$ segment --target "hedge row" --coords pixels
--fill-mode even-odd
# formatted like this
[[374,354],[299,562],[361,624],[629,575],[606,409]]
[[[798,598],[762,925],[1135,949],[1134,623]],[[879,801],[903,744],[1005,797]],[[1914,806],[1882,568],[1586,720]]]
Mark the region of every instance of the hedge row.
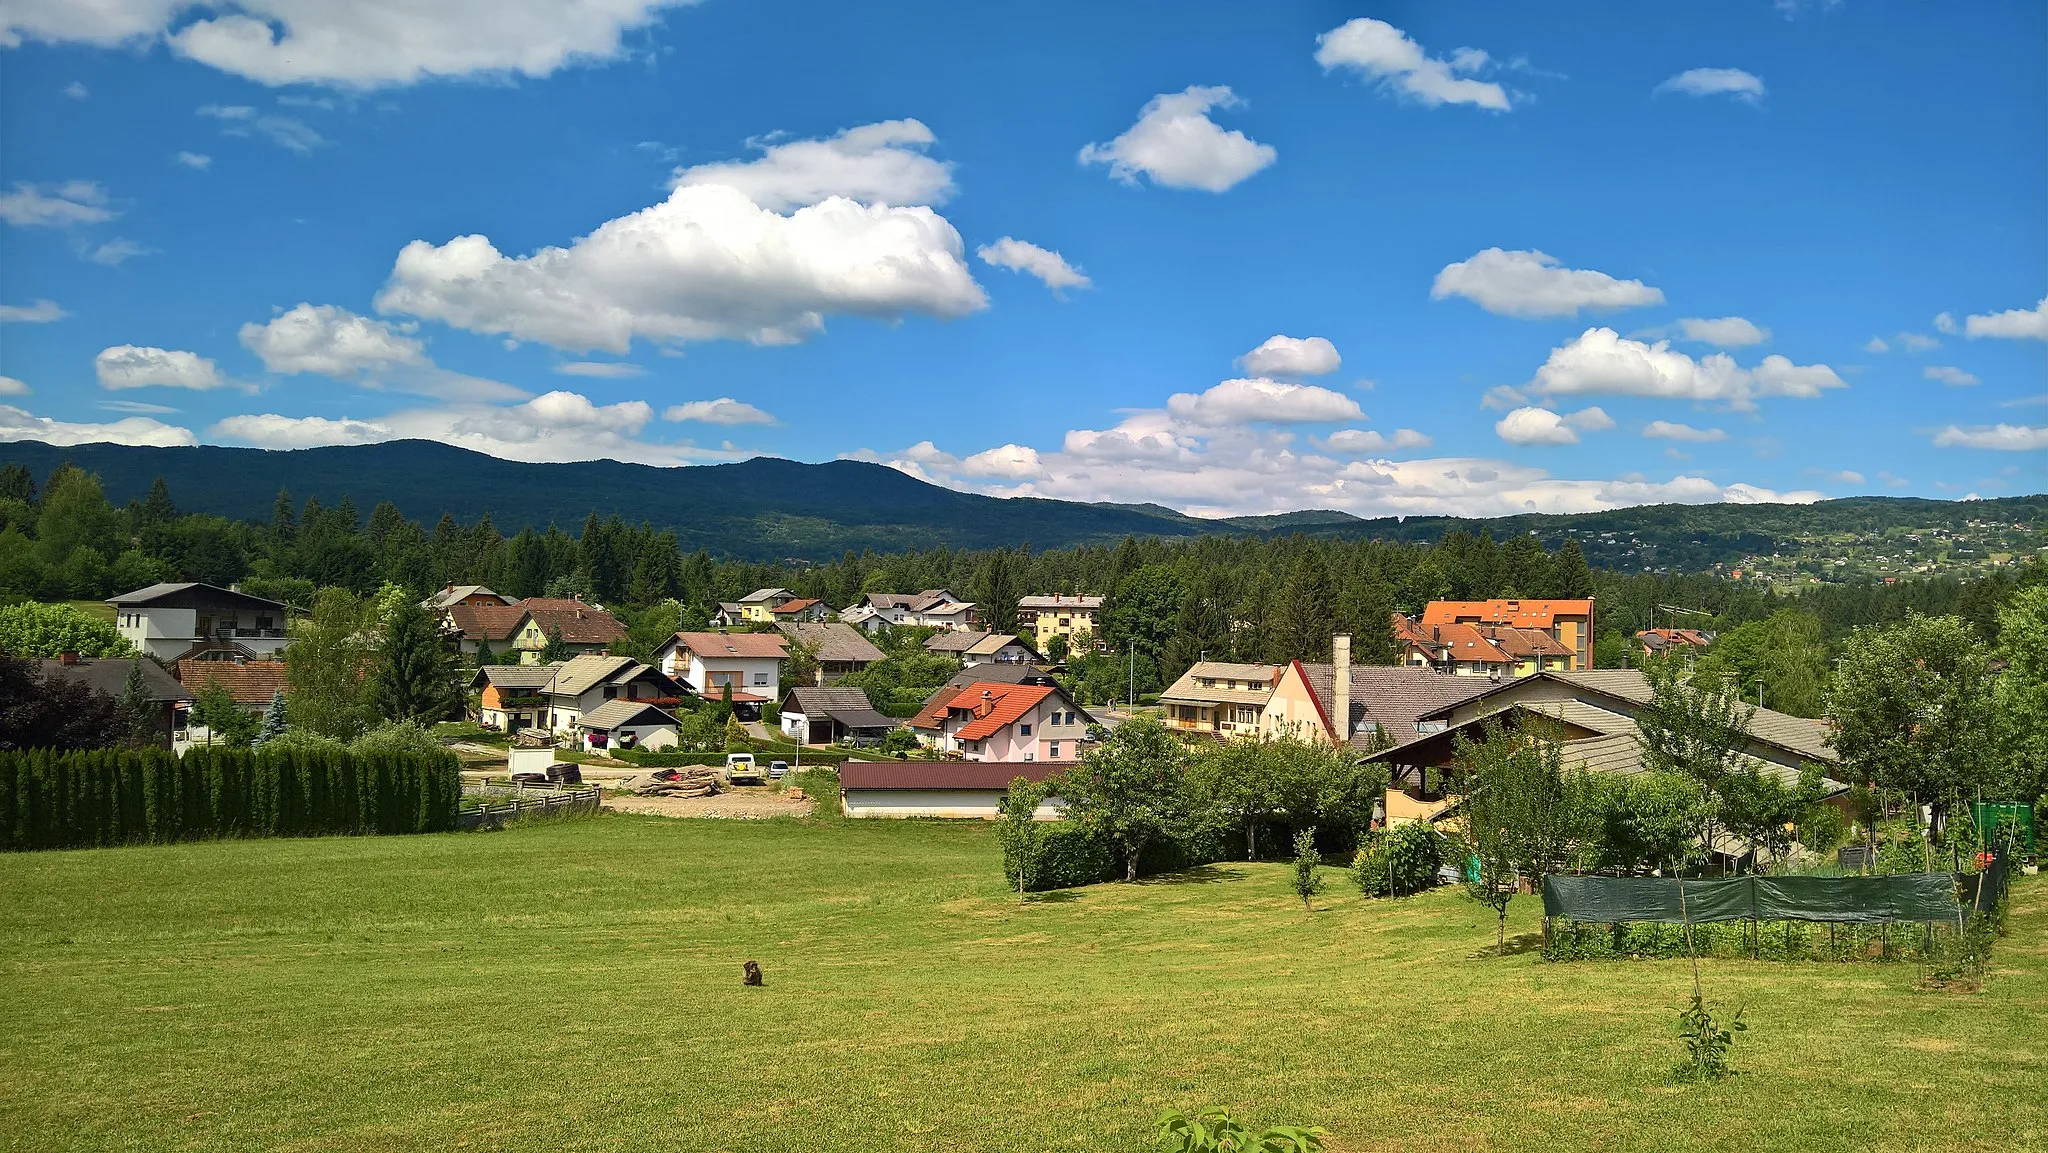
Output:
[[196,747],[181,758],[166,750],[0,751],[0,850],[61,849],[234,837],[398,834],[454,830],[461,797],[459,763],[452,753],[357,753],[336,749],[299,748],[267,751]]
[[[1104,837],[1070,820],[1041,825],[1034,875],[1026,886],[1028,891],[1047,891],[1124,879],[1124,863]],[[1177,871],[1242,856],[1242,842],[1224,829],[1190,829],[1152,840],[1139,857],[1140,876]],[[1004,847],[1004,873],[1010,887],[1016,885],[1017,867],[1012,846]]]

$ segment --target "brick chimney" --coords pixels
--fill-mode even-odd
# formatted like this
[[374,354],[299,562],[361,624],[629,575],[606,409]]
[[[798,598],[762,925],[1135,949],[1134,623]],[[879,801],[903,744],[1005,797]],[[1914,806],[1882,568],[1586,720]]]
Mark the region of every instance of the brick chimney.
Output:
[[1339,634],[1332,637],[1333,679],[1333,713],[1331,719],[1336,731],[1336,742],[1340,748],[1349,742],[1351,734],[1349,715],[1351,703],[1351,665],[1350,652],[1351,636]]

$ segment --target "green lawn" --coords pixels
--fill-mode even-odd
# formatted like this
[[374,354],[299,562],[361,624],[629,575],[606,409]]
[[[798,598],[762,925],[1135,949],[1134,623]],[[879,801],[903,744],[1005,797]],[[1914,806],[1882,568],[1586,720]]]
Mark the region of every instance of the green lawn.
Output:
[[[1982,993],[1920,993],[1913,966],[1707,963],[1709,998],[1748,1006],[1733,1082],[1676,1089],[1662,1080],[1679,1053],[1671,1016],[1689,986],[1684,962],[1547,965],[1532,955],[1474,957],[1492,944],[1491,914],[1452,893],[1374,904],[1336,888],[1308,915],[1285,889],[1285,865],[1240,865],[1017,902],[996,876],[992,829],[934,823],[670,820],[613,816],[484,834],[226,843],[0,857],[0,1148],[11,1150],[1111,1150],[1136,1148],[1159,1107],[1230,1103],[1263,1122],[1321,1123],[1339,1150],[2048,1149],[2048,886],[2031,877],[2015,888],[2013,930]],[[745,959],[765,966],[766,988],[741,987]],[[1534,902],[1518,900],[1513,932],[1534,929]]]

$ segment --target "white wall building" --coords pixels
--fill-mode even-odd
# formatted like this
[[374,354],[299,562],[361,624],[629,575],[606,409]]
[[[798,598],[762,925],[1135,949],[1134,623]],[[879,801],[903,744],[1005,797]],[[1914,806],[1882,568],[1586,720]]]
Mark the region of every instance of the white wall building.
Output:
[[176,661],[193,649],[238,647],[257,659],[271,656],[287,646],[287,607],[280,602],[195,582],[157,584],[112,598],[107,603],[115,607],[119,632],[140,651],[164,661]]

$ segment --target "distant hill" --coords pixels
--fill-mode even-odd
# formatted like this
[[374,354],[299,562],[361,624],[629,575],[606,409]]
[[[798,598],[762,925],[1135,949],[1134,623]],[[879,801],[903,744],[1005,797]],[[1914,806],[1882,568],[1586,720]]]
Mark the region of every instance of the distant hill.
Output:
[[21,463],[40,480],[64,460],[98,474],[115,505],[140,498],[161,475],[181,510],[266,522],[279,489],[332,506],[346,494],[364,514],[382,500],[429,526],[445,513],[467,523],[488,512],[503,533],[554,523],[573,533],[591,511],[674,531],[683,548],[746,559],[823,558],[858,549],[984,548],[1029,543],[1038,549],[1113,542],[1128,536],[1188,537],[1213,532],[1429,541],[1456,530],[1492,532],[1496,539],[1533,532],[1547,544],[1578,538],[1592,563],[1606,567],[1698,569],[1789,546],[1794,536],[1881,533],[1889,529],[1957,529],[1974,520],[2048,522],[2048,496],[1964,502],[1866,496],[1807,505],[1663,505],[1575,515],[1526,515],[1489,519],[1422,517],[1364,519],[1328,509],[1207,521],[1155,505],[1092,504],[1028,498],[1000,499],[937,487],[881,465],[844,460],[814,464],[764,457],[737,463],[669,468],[604,461],[550,464],[512,462],[435,442],[399,441],[380,444],[277,451],[210,446],[161,448],[97,444],[62,448],[37,442],[0,443],[0,464]]

